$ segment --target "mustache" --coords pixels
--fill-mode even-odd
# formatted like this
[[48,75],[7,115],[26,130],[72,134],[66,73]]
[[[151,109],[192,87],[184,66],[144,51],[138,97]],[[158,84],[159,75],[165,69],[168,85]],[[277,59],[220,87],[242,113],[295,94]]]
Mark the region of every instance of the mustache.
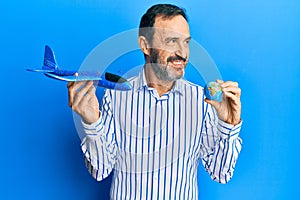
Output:
[[170,62],[176,60],[183,60],[181,61],[186,62],[187,59],[177,55],[176,56],[172,56],[168,57],[167,62]]

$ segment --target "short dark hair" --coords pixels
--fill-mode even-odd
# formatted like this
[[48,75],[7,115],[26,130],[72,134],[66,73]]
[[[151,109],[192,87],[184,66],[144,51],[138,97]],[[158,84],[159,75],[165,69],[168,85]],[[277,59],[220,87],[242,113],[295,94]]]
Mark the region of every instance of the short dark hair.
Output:
[[169,19],[174,17],[180,15],[187,21],[188,21],[188,19],[184,9],[174,5],[170,4],[156,4],[149,8],[146,13],[142,16],[140,23],[139,30],[139,36],[145,36],[148,41],[152,42],[154,31],[150,28],[154,25],[156,17],[161,17],[164,19]]

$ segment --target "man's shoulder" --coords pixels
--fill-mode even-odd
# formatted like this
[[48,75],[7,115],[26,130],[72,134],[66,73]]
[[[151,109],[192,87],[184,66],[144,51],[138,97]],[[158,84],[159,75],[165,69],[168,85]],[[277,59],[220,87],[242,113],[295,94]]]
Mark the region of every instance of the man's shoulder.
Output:
[[134,76],[127,78],[128,82],[131,84],[138,83],[136,82],[140,81],[140,77],[141,76],[138,75]]
[[204,89],[203,88],[200,84],[195,83],[185,79],[181,79],[182,83],[183,84],[189,87],[192,87]]

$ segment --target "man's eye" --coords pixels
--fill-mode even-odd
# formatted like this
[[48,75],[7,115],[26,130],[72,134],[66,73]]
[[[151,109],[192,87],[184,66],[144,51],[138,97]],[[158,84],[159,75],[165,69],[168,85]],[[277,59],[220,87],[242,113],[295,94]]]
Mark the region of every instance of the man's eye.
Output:
[[168,42],[170,44],[176,43],[176,39],[169,39]]
[[186,44],[188,45],[190,42],[190,40],[186,40],[185,43]]

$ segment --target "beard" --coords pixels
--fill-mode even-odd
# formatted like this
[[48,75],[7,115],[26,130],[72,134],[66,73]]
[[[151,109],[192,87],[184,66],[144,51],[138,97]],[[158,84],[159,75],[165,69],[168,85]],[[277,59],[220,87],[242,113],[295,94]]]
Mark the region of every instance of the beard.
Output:
[[183,73],[177,73],[176,70],[169,66],[168,63],[173,60],[183,60],[185,63],[186,59],[183,58],[178,56],[172,56],[167,59],[166,64],[163,64],[163,61],[159,59],[158,51],[156,49],[152,48],[150,50],[150,62],[154,72],[159,80],[165,81],[168,82],[172,82],[182,78],[184,74],[184,70],[183,69]]

